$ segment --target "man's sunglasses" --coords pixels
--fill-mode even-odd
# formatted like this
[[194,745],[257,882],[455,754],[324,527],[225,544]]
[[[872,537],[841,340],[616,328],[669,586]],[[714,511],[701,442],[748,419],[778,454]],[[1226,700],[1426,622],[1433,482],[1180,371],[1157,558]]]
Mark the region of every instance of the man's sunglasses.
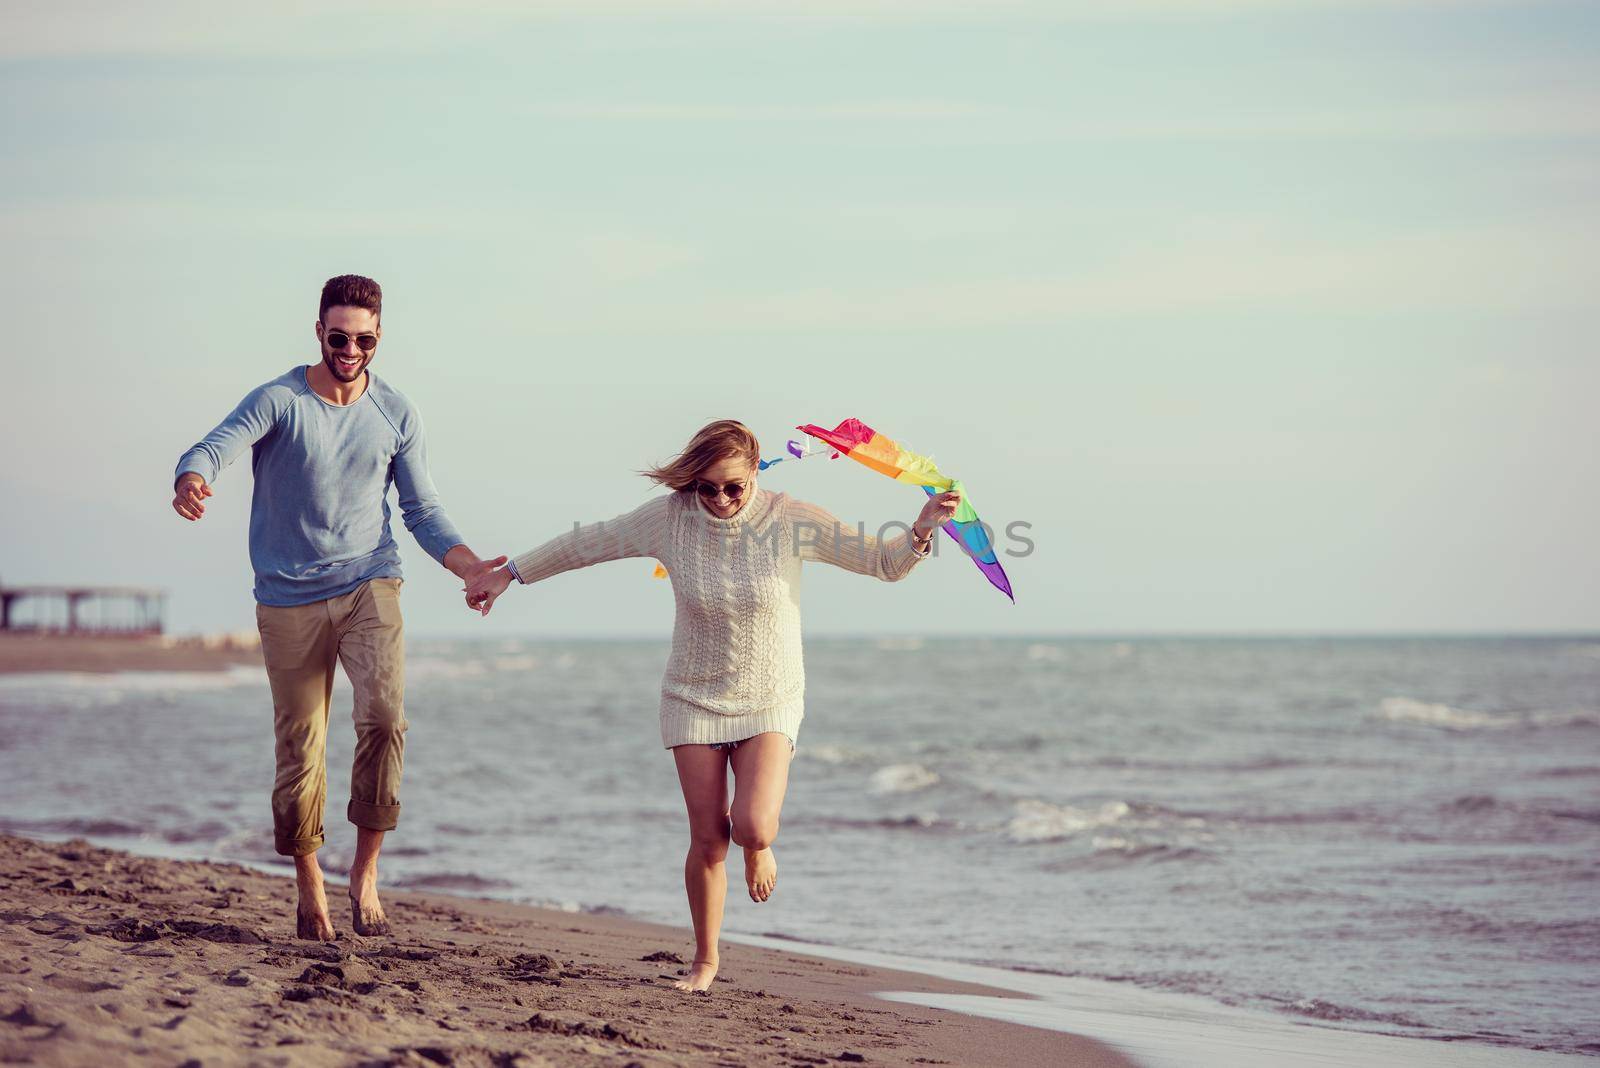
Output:
[[746,483],[735,482],[720,486],[708,482],[700,481],[695,484],[696,493],[707,500],[714,499],[720,492],[731,501],[737,501],[745,491]]
[[[325,333],[325,339],[331,350],[338,351],[345,349],[352,340],[352,336],[343,331],[331,330]],[[361,333],[354,336],[354,341],[362,352],[370,352],[374,350],[378,342],[378,336],[373,333]]]

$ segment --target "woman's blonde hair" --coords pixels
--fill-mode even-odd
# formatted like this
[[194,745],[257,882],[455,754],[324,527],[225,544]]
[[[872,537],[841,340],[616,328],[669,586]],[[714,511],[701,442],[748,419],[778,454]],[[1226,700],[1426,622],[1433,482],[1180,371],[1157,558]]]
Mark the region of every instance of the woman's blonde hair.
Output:
[[758,439],[746,426],[735,420],[718,420],[701,428],[679,454],[669,461],[640,472],[644,477],[679,492],[690,488],[701,473],[714,464],[729,457],[744,459],[753,469],[760,464],[760,448]]

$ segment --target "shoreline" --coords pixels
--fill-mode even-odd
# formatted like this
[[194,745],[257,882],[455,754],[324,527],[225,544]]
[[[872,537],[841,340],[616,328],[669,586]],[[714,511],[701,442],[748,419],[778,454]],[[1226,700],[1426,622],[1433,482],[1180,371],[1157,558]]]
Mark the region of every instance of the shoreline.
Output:
[[[67,635],[58,633],[0,632],[0,675],[97,674],[164,672],[217,672],[243,666],[261,666],[260,644],[254,630],[230,634],[174,636]],[[1600,633],[1584,631],[1443,631],[1413,632],[1313,631],[1261,634],[1243,632],[1169,632],[1031,634],[1023,633],[991,636],[991,640],[1003,642],[1058,642],[1104,644],[1175,641],[1258,641],[1303,642],[1422,641],[1447,642],[1491,640],[1566,641],[1590,644],[1600,640]],[[630,644],[665,641],[661,634],[560,637],[545,635],[521,635],[490,638],[482,634],[443,634],[417,637],[429,641],[475,644],[515,641],[535,645],[595,644]],[[929,644],[972,640],[973,634],[854,635],[843,633],[818,641],[839,640]]]
[[1106,1044],[1073,1034],[880,998],[879,993],[1026,1000],[1026,993],[730,940],[725,943],[722,975],[707,994],[687,995],[669,986],[693,948],[689,932],[619,916],[567,912],[424,892],[386,891],[395,937],[367,939],[352,935],[337,889],[331,894],[340,940],[325,945],[293,939],[293,880],[236,864],[144,857],[75,840],[53,843],[0,834],[0,882],[8,904],[0,919],[0,1059],[70,1064],[243,1060],[262,1064],[745,1064],[1072,1064],[1092,1068],[1131,1068],[1135,1063]]
[[[1069,1064],[1095,1068],[1275,1068],[1298,1062],[1366,1068],[1558,1068],[1579,1054],[1337,1026],[1232,1007],[1207,998],[1040,970],[905,955],[774,935],[724,932],[724,970],[711,994],[750,997],[819,997],[834,1005],[856,1005],[863,1015],[882,1015],[884,1005],[933,1013],[932,1017],[907,1017],[918,1028],[947,1024],[932,1055],[923,1049],[909,1060],[846,1047],[863,1033],[858,1016],[841,1009],[836,1016],[841,1052],[859,1053],[869,1063],[987,1064],[1000,1055],[1010,1065]],[[686,960],[693,952],[688,930],[618,912],[567,909],[489,897],[399,887],[383,891],[393,918],[412,918],[418,908],[480,932],[497,925],[625,939],[635,946],[668,946]],[[265,917],[268,941],[285,943],[284,954],[315,959],[369,956],[387,940],[414,948],[418,942],[400,930],[393,940],[355,938],[341,913],[343,873],[328,869],[329,894],[341,940],[328,950],[291,939],[292,878],[284,864],[178,859],[168,853],[96,846],[80,838],[0,833],[0,858],[14,863],[13,843],[27,843],[49,852],[69,851],[195,870],[212,886],[219,874],[243,873],[277,885],[278,908]],[[837,1057],[806,1061],[808,1054],[774,1059],[774,1050],[762,1048],[756,1061],[789,1064],[846,1063]],[[16,1007],[0,953],[0,1024]],[[736,966],[742,975],[760,974],[764,991],[753,995],[732,972]],[[707,1061],[639,1060],[628,1063],[746,1063],[711,1057],[704,1047]],[[663,989],[680,969],[669,961],[655,974]],[[421,1061],[378,1059],[367,1064],[438,1064],[427,1056]],[[50,886],[53,891],[99,894],[96,888]],[[15,882],[0,871],[0,887],[15,896]],[[732,952],[736,946],[761,954],[752,961]],[[582,1063],[563,1058],[506,1064]],[[0,1026],[0,1062],[9,1054]],[[44,1063],[99,1064],[69,1058]],[[729,1018],[721,1009],[709,1013],[714,1020]],[[496,1063],[467,1058],[459,1064]]]

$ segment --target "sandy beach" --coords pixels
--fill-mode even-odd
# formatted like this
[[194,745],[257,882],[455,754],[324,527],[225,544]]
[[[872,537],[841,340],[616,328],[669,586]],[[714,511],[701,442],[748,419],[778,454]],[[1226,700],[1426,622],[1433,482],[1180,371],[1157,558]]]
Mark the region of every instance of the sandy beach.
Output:
[[492,1065],[1009,1064],[1125,1068],[1132,1063],[1103,1045],[1074,1036],[880,1000],[874,991],[1009,995],[1004,991],[747,946],[725,945],[723,973],[708,994],[685,995],[670,988],[692,943],[686,931],[624,919],[417,893],[388,894],[394,937],[359,938],[336,908],[341,939],[325,945],[292,938],[292,881],[241,866],[144,858],[75,841],[56,844],[0,835],[0,885],[5,895],[0,955],[0,1062],[32,1064]]
[[223,670],[238,665],[261,665],[260,646],[248,640],[250,635],[176,638],[169,636],[135,637],[0,633],[0,674],[67,672],[102,674],[131,671],[201,672]]

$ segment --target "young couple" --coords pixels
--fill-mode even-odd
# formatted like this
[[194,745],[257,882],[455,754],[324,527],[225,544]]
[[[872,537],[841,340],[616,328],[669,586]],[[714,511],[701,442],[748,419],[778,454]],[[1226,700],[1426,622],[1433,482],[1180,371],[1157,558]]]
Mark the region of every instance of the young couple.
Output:
[[298,889],[297,934],[304,939],[335,938],[316,853],[323,843],[326,734],[335,664],[342,664],[354,690],[355,752],[348,817],[358,830],[349,883],[353,928],[363,936],[390,931],[377,892],[377,861],[385,833],[397,825],[405,729],[399,555],[390,527],[389,486],[396,486],[403,522],[426,552],[463,581],[467,606],[486,615],[513,580],[525,584],[608,560],[654,556],[668,569],[677,605],[672,649],[660,695],[661,735],[675,760],[690,822],[685,882],[696,939],[695,961],[680,989],[705,990],[715,977],[726,884],[724,861],[730,840],[742,848],[751,899],[764,902],[775,888],[777,868],[772,850],[803,707],[804,681],[798,601],[801,563],[818,560],[890,582],[904,577],[929,551],[936,528],[951,518],[961,498],[954,491],[929,498],[907,533],[883,541],[844,528],[825,509],[758,488],[759,443],[749,429],[730,419],[703,426],[675,459],[644,474],[670,491],[613,520],[571,530],[512,560],[478,558],[445,516],[429,476],[421,420],[408,399],[368,370],[382,336],[380,286],[369,278],[347,275],[330,279],[323,288],[315,330],[322,356],[257,388],[178,462],[173,508],[188,521],[201,519],[218,473],[248,447],[253,449],[254,488],[249,533],[258,626],[274,704],[276,771],[272,800],[276,850],[295,859]]

